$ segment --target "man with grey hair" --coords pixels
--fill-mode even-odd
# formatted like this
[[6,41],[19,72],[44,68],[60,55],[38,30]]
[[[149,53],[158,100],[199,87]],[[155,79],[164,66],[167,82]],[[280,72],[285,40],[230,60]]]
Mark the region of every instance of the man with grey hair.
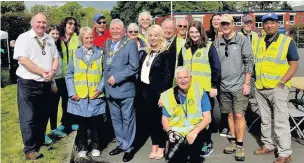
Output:
[[176,68],[177,66],[177,62],[178,56],[180,52],[182,47],[183,47],[185,42],[183,39],[176,36],[176,25],[175,21],[169,18],[166,18],[162,23],[162,30],[163,28],[165,35],[166,40],[167,38],[167,49],[170,53],[171,58],[170,60],[170,64],[174,64]]
[[184,19],[179,19],[177,22],[177,30],[178,28],[177,37],[178,37],[184,40],[186,40],[187,34],[188,25],[188,21],[187,20],[183,18]]
[[58,57],[56,45],[52,37],[45,33],[48,26],[48,20],[44,13],[38,13],[32,17],[31,23],[32,29],[22,34],[17,38],[14,51],[14,59],[19,60],[19,66],[16,73],[18,77],[18,90],[17,95],[19,115],[21,133],[24,145],[24,152],[26,156],[26,159],[35,160],[43,156],[38,152],[45,139],[45,134],[44,134],[47,121],[46,114],[46,107],[48,107],[49,98],[51,91],[51,82],[54,77],[58,67]]
[[119,19],[113,19],[110,24],[110,30],[111,38],[106,41],[104,48],[103,68],[104,72],[104,76],[106,80],[105,85],[105,93],[109,107],[110,113],[115,134],[117,147],[108,154],[112,155],[116,155],[124,151],[123,161],[126,162],[130,161],[134,156],[134,151],[132,146],[135,136],[136,128],[136,124],[134,107],[135,85],[136,75],[138,71],[139,65],[139,56],[136,41],[129,39],[124,35],[125,31],[123,22]]
[[140,13],[138,17],[139,29],[139,33],[138,37],[146,42],[147,42],[147,30],[150,26],[152,23],[153,19],[150,13],[151,12],[145,11],[144,11]]
[[[169,150],[167,158],[169,163],[183,162],[187,162],[187,157],[190,156],[190,162],[197,163],[202,161],[200,155],[201,150],[205,137],[205,130],[211,121],[211,105],[209,100],[208,95],[202,87],[200,87],[198,83],[192,82],[192,77],[188,67],[181,66],[176,68],[175,73],[177,86],[170,89],[161,94],[161,99],[164,105],[162,111],[163,114],[162,119],[162,123],[165,130],[168,134],[169,140]],[[174,153],[173,147],[177,147],[180,140],[183,140],[183,145],[180,145],[178,150]],[[177,141],[176,137],[181,137]]]

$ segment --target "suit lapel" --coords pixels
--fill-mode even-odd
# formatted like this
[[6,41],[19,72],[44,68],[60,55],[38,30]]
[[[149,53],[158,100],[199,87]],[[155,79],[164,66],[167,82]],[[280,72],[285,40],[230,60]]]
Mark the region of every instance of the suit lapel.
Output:
[[[127,38],[124,36],[120,41],[118,48],[125,42]],[[114,61],[121,52],[121,50],[119,51],[114,55],[112,59],[112,64]],[[123,48],[122,47],[122,49],[123,49]],[[117,50],[118,50],[118,49],[117,48]],[[122,55],[122,57],[123,57],[123,56]]]

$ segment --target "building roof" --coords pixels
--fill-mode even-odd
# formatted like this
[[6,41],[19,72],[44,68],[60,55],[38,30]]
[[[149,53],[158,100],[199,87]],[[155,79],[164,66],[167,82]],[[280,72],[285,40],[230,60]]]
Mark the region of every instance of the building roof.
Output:
[[293,7],[293,11],[303,11],[304,9],[304,5],[299,5],[301,6],[297,6]]

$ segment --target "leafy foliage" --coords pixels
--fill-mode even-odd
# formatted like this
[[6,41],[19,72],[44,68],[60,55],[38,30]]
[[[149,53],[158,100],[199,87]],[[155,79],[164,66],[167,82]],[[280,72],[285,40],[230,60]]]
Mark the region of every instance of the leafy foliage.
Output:
[[1,1],[1,14],[3,14],[9,12],[23,12],[25,9],[25,5],[23,1],[11,1],[13,2],[7,1]]

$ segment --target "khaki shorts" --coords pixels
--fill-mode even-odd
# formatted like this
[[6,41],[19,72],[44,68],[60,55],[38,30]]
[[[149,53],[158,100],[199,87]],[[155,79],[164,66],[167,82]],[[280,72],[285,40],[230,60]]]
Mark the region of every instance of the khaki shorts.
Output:
[[220,91],[218,97],[221,113],[228,113],[232,112],[242,114],[245,112],[248,106],[249,99],[249,95],[243,95],[243,91],[242,89],[236,92],[224,92]]

